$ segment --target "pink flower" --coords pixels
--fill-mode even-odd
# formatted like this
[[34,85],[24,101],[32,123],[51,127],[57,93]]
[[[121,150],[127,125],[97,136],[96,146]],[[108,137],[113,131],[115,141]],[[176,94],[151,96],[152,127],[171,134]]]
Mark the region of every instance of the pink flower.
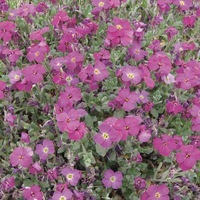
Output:
[[73,186],[76,186],[78,182],[81,178],[82,176],[80,171],[72,168],[71,167],[67,167],[63,169],[62,168],[61,174],[65,176],[66,178],[67,183],[68,183]]
[[182,112],[184,109],[182,105],[177,101],[168,101],[166,105],[166,111],[170,114],[171,113],[175,115]]
[[9,123],[8,124],[12,127],[13,127],[17,117],[15,117],[17,116],[10,113],[7,113],[5,116],[5,121]]
[[92,5],[96,6],[95,7],[93,11],[91,12],[97,13],[95,12],[99,13],[100,11],[109,9],[111,6],[110,2],[108,1],[110,0],[92,0]]
[[15,71],[11,71],[8,76],[10,80],[10,83],[13,84],[14,84],[20,80],[22,76],[22,71],[21,70],[17,70]]
[[171,74],[170,73],[167,75],[165,75],[161,77],[163,81],[167,84],[170,84],[175,83],[175,77]]
[[193,4],[191,0],[174,0],[173,3],[175,5],[179,6],[179,7],[182,11],[186,11],[189,10],[190,6],[191,8]]
[[141,143],[148,142],[150,140],[151,136],[151,132],[148,130],[144,131],[143,131],[139,133],[138,138]]
[[8,59],[10,62],[14,62],[18,61],[20,55],[21,57],[23,54],[20,50],[16,49],[15,50],[11,50],[7,48],[6,48],[2,51],[2,55],[3,54],[8,56]]
[[66,61],[67,68],[70,70],[73,70],[78,67],[82,67],[82,62],[83,64],[84,59],[83,55],[77,51],[74,51],[70,53],[65,57]]
[[78,112],[74,109],[73,108],[71,109],[66,113],[61,113],[56,115],[57,123],[60,130],[60,131],[64,132],[65,131],[72,132],[76,130],[79,126],[80,125],[79,116]]
[[125,66],[121,69],[122,75],[121,79],[125,82],[129,82],[135,85],[139,84],[141,80],[141,72],[137,67],[133,66]]
[[96,61],[94,66],[93,73],[93,79],[96,81],[101,81],[108,77],[109,75],[104,63],[100,62],[101,61]]
[[122,106],[122,107],[125,111],[129,111],[133,110],[136,106],[136,102],[140,101],[139,100],[138,95],[134,92],[129,92],[131,91],[127,88],[128,89],[122,89],[118,92],[118,96],[116,97],[116,101],[118,101]]
[[200,150],[196,148],[192,145],[188,145],[180,147],[180,152],[176,154],[176,160],[178,163],[180,168],[184,171],[192,169],[194,165],[195,165],[198,160],[200,160]]
[[153,141],[154,148],[163,156],[170,156],[171,152],[176,148],[176,144],[175,143],[174,138],[173,138],[170,136],[166,134],[162,134],[161,137],[162,138],[155,138]]
[[153,79],[152,80],[150,72],[147,67],[148,66],[140,66],[142,74],[141,72],[141,75],[144,81],[148,88],[153,89],[155,85],[155,83]]
[[38,83],[43,81],[43,74],[47,73],[46,72],[46,70],[43,65],[39,64],[36,64],[32,65],[25,67],[22,71],[23,74],[27,82],[28,81],[32,83]]
[[33,152],[31,148],[29,147],[18,147],[16,148],[15,148],[10,156],[10,162],[13,167],[17,166],[18,165],[19,165],[25,168],[28,168],[32,162],[32,158]]
[[34,41],[35,40],[39,41],[43,41],[44,39],[42,35],[47,32],[49,32],[49,27],[45,27],[43,28],[38,30],[31,33],[30,36],[30,40]]
[[58,175],[58,170],[55,168],[51,169],[48,169],[47,173],[47,177],[49,180],[53,180],[57,179]]
[[119,189],[122,185],[123,176],[121,172],[120,171],[114,172],[113,170],[109,169],[104,172],[104,177],[102,181],[102,182],[106,188],[108,188],[112,187],[114,189]]
[[33,185],[29,187],[26,187],[23,192],[23,196],[25,199],[26,200],[37,200],[35,199],[39,200],[42,200],[43,198],[43,193],[41,192],[41,188],[37,185]]
[[130,55],[134,60],[138,61],[142,60],[145,56],[147,56],[148,53],[140,48],[142,48],[142,47],[141,43],[135,42],[133,42],[133,44],[128,50],[128,51]]
[[80,122],[80,124],[78,128],[74,131],[68,133],[68,138],[72,140],[78,141],[82,139],[87,132],[87,130],[86,126],[84,122]]
[[166,75],[170,73],[172,66],[171,61],[164,53],[160,52],[156,54],[151,56],[148,61],[148,66],[150,70],[158,70],[162,75]]
[[4,97],[4,92],[3,91],[6,87],[6,83],[0,80],[0,99],[3,99]]
[[62,192],[60,191],[55,191],[52,197],[52,200],[71,200],[72,199],[72,195],[73,195],[71,191],[69,189],[65,188]]
[[37,144],[36,147],[35,153],[38,154],[41,160],[46,160],[48,157],[48,155],[54,154],[55,151],[53,142],[50,140],[46,139],[41,143],[43,144]]
[[35,175],[36,175],[42,172],[43,170],[39,163],[40,162],[35,162],[35,163],[30,165],[29,169],[29,173]]
[[149,92],[147,92],[144,90],[140,91],[142,92],[137,92],[138,94],[139,99],[141,103],[145,103],[149,102],[148,96],[149,94]]
[[3,180],[2,179],[1,185],[2,189],[6,191],[8,191],[12,189],[15,185],[15,180],[13,176],[12,177],[6,178]]
[[[175,27],[171,26],[173,27],[168,27],[165,31],[166,35],[167,33],[168,39],[169,40],[171,40],[178,32],[178,31]],[[164,0],[160,0],[162,1]]]
[[60,11],[59,10],[53,18],[52,23],[53,27],[54,26],[57,28],[59,28],[63,23],[68,21],[70,18],[65,11],[61,10]]
[[150,185],[145,193],[146,193],[145,198],[142,198],[142,200],[169,200],[169,195],[168,197],[169,191],[169,190],[165,184],[160,184],[162,185]]
[[10,21],[2,21],[4,22],[0,22],[0,39],[3,39],[4,42],[8,42],[10,41],[13,34],[13,30],[14,31],[16,27],[14,23]]
[[29,137],[28,133],[22,132],[21,135],[21,142],[23,142],[29,144],[30,142],[30,135]]
[[113,45],[122,44],[123,46],[127,46],[131,44],[133,39],[133,31],[132,29],[129,21],[115,17],[113,20],[114,26],[109,26],[107,32],[107,39],[111,41]]
[[196,18],[195,16],[185,16],[183,19],[183,24],[186,26],[191,28],[195,26]]
[[[112,144],[116,139],[116,136],[118,140],[118,134],[116,134],[116,132],[112,127],[105,123],[102,123],[99,128],[100,133],[99,133],[95,135],[94,134],[94,139],[95,143],[99,144],[101,147],[106,148],[110,148]],[[120,141],[120,138],[119,139]]]

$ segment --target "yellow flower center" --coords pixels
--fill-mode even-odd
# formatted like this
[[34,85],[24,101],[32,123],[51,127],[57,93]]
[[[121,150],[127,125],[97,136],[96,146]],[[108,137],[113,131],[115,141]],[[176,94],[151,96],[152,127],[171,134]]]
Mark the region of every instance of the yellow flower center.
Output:
[[36,51],[35,56],[38,57],[40,53],[38,51],[37,53]]
[[102,137],[107,140],[109,137],[110,136],[106,133],[103,133]]
[[185,5],[185,2],[184,1],[180,1],[180,5],[183,6]]
[[14,78],[17,79],[19,78],[19,75],[15,75]]
[[99,4],[99,7],[103,7],[104,6],[104,2],[100,1],[102,2],[99,2],[98,6]]
[[50,148],[46,147],[44,149],[43,147],[43,152],[46,153],[48,153],[49,149]]
[[70,82],[72,79],[71,75],[70,77],[69,75],[67,78],[66,76],[66,81]]
[[158,192],[156,192],[155,195],[156,198],[160,198],[161,196],[162,195]]
[[74,56],[72,59],[71,57],[71,62],[74,62],[72,63],[76,62],[76,58]]
[[73,174],[68,174],[67,177],[68,180],[72,180],[73,178]]
[[144,96],[142,95],[139,96],[140,99],[144,99]]
[[66,200],[66,197],[64,196],[62,196],[58,199],[61,200]]
[[133,79],[134,78],[134,74],[133,73],[129,73],[127,74],[128,78]]
[[94,73],[96,74],[100,74],[100,71],[98,69],[94,69]]
[[111,176],[113,177],[110,177],[110,181],[113,182],[115,182],[116,179],[115,176]]
[[122,28],[122,26],[118,24],[117,26],[116,24],[116,28],[119,30],[123,29]]

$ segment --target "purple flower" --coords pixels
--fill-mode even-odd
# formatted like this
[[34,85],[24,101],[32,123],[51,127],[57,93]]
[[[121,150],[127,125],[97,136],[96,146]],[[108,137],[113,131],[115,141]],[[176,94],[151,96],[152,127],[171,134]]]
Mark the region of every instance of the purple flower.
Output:
[[134,179],[134,185],[136,189],[142,190],[146,188],[146,180],[139,177],[138,177]]
[[26,200],[37,200],[35,199],[39,200],[42,200],[43,198],[43,194],[40,190],[42,189],[37,185],[33,185],[29,187],[26,187],[24,191],[23,192],[23,196],[25,199]]
[[53,142],[51,140],[45,139],[42,144],[37,144],[36,147],[35,153],[38,154],[41,160],[46,160],[48,156],[49,155],[54,153],[55,151]]
[[15,180],[13,176],[5,179],[1,182],[1,186],[3,190],[8,191],[12,189],[15,185]]
[[18,165],[19,165],[25,168],[28,168],[32,162],[32,158],[33,152],[31,148],[29,147],[18,147],[16,148],[15,148],[10,156],[10,162],[13,167],[17,166]]
[[10,80],[10,83],[13,84],[14,84],[20,80],[22,76],[22,74],[21,70],[17,70],[15,71],[11,71],[8,76]]
[[71,167],[67,167],[63,169],[62,168],[61,174],[65,176],[66,178],[67,183],[68,183],[73,186],[76,186],[78,182],[82,176],[80,171],[72,168]]
[[62,192],[60,191],[55,191],[53,195],[51,200],[71,200],[72,199],[72,195],[73,195],[71,191],[69,189],[65,188]]
[[123,176],[121,172],[120,171],[114,172],[113,170],[109,169],[105,171],[103,180],[102,181],[102,182],[106,188],[108,188],[112,187],[114,189],[119,189],[122,185]]

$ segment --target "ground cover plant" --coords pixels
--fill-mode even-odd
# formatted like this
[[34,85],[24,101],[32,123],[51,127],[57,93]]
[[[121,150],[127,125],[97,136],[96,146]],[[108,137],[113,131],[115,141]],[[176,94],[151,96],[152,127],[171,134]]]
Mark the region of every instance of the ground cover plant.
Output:
[[122,200],[200,200],[200,57],[200,2],[196,0],[82,0],[10,1],[0,0],[0,106],[1,110],[0,121],[0,200],[69,200],[99,200],[103,199]]

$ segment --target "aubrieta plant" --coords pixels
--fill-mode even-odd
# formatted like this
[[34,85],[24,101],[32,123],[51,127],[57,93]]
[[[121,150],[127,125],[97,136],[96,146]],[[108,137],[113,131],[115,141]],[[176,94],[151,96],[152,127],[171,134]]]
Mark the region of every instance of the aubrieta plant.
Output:
[[0,106],[1,112],[0,119],[0,200],[146,200],[200,200],[200,31],[200,4],[199,0],[57,0],[24,0],[0,0]]

